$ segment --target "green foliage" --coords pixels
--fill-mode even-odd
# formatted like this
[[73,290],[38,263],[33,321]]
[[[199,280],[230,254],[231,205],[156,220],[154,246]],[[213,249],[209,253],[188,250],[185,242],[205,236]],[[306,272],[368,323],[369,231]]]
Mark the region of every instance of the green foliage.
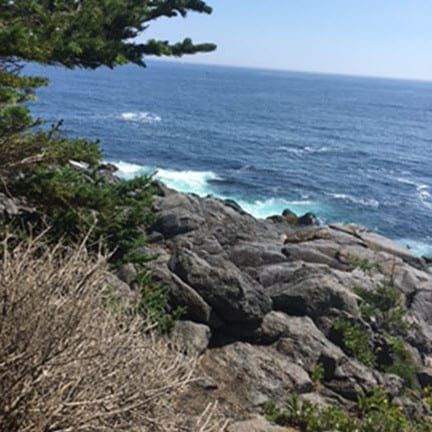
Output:
[[37,165],[64,164],[70,159],[86,162],[93,166],[101,159],[97,145],[81,140],[68,140],[59,135],[57,125],[47,132],[34,132],[34,127],[43,124],[41,120],[34,120],[24,102],[35,99],[35,89],[47,84],[47,80],[39,77],[21,76],[23,62],[33,61],[45,64],[73,67],[95,68],[103,66],[113,67],[131,62],[144,67],[144,55],[177,56],[215,50],[215,45],[206,43],[196,45],[188,38],[176,43],[152,39],[146,42],[138,42],[135,38],[146,30],[152,22],[162,17],[186,16],[188,12],[211,14],[212,10],[203,0],[92,0],[80,1],[58,0],[24,0],[18,1],[0,0],[0,179],[5,193],[18,174],[26,173]]
[[297,395],[287,400],[283,408],[279,408],[272,402],[267,402],[264,408],[268,420],[281,426],[294,427],[303,432],[418,432],[432,432],[432,423],[427,419],[417,422],[410,420],[399,406],[389,401],[388,395],[382,389],[377,389],[371,395],[360,397],[356,408],[351,415],[339,408],[332,406],[321,409],[306,401],[302,402]]
[[25,194],[31,198],[31,202],[40,210],[37,214],[32,213],[28,217],[27,224],[37,227],[50,226],[50,235],[55,239],[64,238],[71,241],[78,241],[90,232],[89,245],[96,247],[104,246],[113,253],[112,262],[140,261],[145,258],[138,253],[139,249],[145,243],[144,228],[149,225],[154,218],[150,210],[152,195],[152,190],[150,186],[150,178],[144,177],[112,184],[97,181],[94,177],[68,166],[61,166],[55,169],[38,168],[14,183],[12,191],[19,195]]
[[418,368],[414,359],[399,334],[406,332],[410,327],[405,318],[406,310],[402,303],[401,294],[393,287],[386,285],[380,285],[374,290],[368,290],[358,287],[354,290],[362,299],[361,309],[363,318],[376,328],[383,342],[383,346],[376,347],[371,344],[366,327],[360,324],[351,322],[345,319],[340,319],[335,322],[333,329],[341,346],[346,353],[354,357],[369,367],[375,367],[384,372],[396,374],[404,380],[407,387],[414,388],[418,385],[416,376]]
[[312,381],[316,384],[320,383],[324,378],[324,368],[322,364],[321,363],[317,363],[311,373],[311,377]]
[[432,387],[430,386],[426,387],[422,390],[422,397],[423,401],[427,404],[430,409],[432,409]]
[[81,1],[59,0],[26,0],[18,1],[0,0],[0,58],[16,58],[48,64],[59,64],[71,67],[95,68],[101,65],[112,67],[130,62],[143,65],[143,55],[156,55],[175,56],[215,50],[215,45],[206,43],[194,45],[190,39],[171,44],[166,41],[152,39],[146,42],[138,42],[133,39],[147,30],[150,23],[162,17],[186,16],[187,12],[211,13],[212,9],[202,0],[91,0]]
[[417,374],[418,368],[410,352],[407,348],[403,340],[399,337],[394,337],[386,334],[385,339],[389,356],[391,361],[389,365],[384,365],[383,368],[385,372],[392,373],[401,377],[409,388],[414,388],[418,387]]
[[373,322],[381,329],[394,335],[405,333],[413,327],[407,322],[405,317],[406,313],[406,307],[404,306],[401,293],[395,288],[389,285],[379,285],[373,290],[367,290],[361,287],[356,287],[354,291],[363,301],[360,307],[363,315],[369,322]]
[[113,287],[108,286],[103,297],[103,304],[123,322],[127,322],[138,315],[144,319],[144,325],[147,330],[150,323],[152,329],[156,327],[161,333],[169,334],[174,327],[176,321],[186,312],[186,308],[178,308],[171,310],[169,306],[168,292],[165,288],[154,282],[150,272],[146,271],[140,271],[137,276],[137,289],[140,294],[140,299],[129,303],[124,303],[115,291]]
[[345,319],[338,319],[334,324],[333,329],[341,343],[342,348],[348,354],[354,357],[367,366],[374,367],[376,361],[376,357],[369,343],[369,337],[366,328],[360,324],[351,322]]
[[177,308],[172,311],[169,309],[168,298],[168,293],[166,289],[153,281],[151,274],[147,271],[143,271],[138,274],[137,280],[141,294],[141,299],[133,307],[134,312],[139,314],[157,325],[158,328],[164,333],[171,333],[176,321],[186,312],[184,308]]
[[376,270],[379,272],[383,272],[383,268],[382,267],[379,263],[375,263],[370,261],[366,258],[362,258],[354,257],[348,259],[348,262],[352,267],[360,269],[366,273],[370,273],[374,270]]

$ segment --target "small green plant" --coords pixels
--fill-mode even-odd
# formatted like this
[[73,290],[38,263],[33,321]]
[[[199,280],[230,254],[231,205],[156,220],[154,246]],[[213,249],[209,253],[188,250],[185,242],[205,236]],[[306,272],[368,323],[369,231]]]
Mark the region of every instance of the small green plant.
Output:
[[348,257],[348,262],[351,266],[355,268],[359,268],[361,270],[366,273],[370,273],[375,270],[379,272],[383,273],[383,268],[380,263],[375,263],[370,261],[366,258],[350,257],[349,259]]
[[392,285],[379,285],[373,290],[368,290],[362,287],[355,287],[354,291],[362,300],[360,307],[363,317],[370,322],[375,322],[378,327],[393,335],[403,334],[410,330],[412,326],[406,319],[406,308],[404,305],[401,293]]
[[138,272],[137,281],[141,294],[140,300],[133,305],[132,308],[133,313],[137,313],[156,325],[162,333],[171,333],[176,321],[186,312],[185,308],[180,307],[173,310],[170,310],[169,306],[167,289],[154,282],[151,273],[147,271]]
[[312,380],[316,385],[323,381],[324,377],[324,368],[322,364],[318,362],[313,369],[311,373],[311,378]]
[[418,367],[415,362],[412,355],[406,346],[404,341],[400,337],[396,337],[389,335],[385,335],[385,340],[391,361],[391,365],[386,365],[381,368],[386,372],[392,373],[401,377],[409,388],[417,388],[418,384],[417,377]]
[[301,401],[298,396],[293,396],[286,401],[283,408],[278,407],[272,402],[268,402],[263,409],[268,420],[282,426],[298,428],[301,432],[426,432],[432,432],[432,424],[428,418],[417,422],[409,419],[400,406],[391,402],[386,392],[381,389],[376,389],[371,395],[359,397],[356,409],[350,414],[337,407],[331,406],[321,409],[306,401]]
[[334,323],[333,330],[337,335],[336,339],[340,339],[341,346],[346,353],[354,357],[364,364],[369,367],[374,367],[376,360],[375,354],[370,346],[368,333],[365,327],[358,323],[354,323],[344,319],[339,319]]
[[430,386],[426,387],[422,390],[422,398],[425,403],[432,409],[432,387]]

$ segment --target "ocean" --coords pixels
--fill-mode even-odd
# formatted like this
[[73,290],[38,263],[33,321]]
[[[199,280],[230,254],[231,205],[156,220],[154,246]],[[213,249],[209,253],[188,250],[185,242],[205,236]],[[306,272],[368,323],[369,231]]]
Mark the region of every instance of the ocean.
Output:
[[106,160],[117,164],[121,175],[127,178],[140,174],[154,173],[169,186],[181,191],[233,199],[257,218],[277,214],[288,208],[299,214],[312,211],[324,222],[350,222],[363,225],[403,244],[419,255],[432,255],[432,82],[404,81],[198,65],[177,62],[149,61],[147,69],[127,66],[112,70],[103,68],[95,71],[69,70],[53,67],[26,66],[25,72],[50,77],[50,86],[38,91],[38,101],[31,104],[32,113],[53,122],[64,119],[63,131],[70,136],[100,139]]

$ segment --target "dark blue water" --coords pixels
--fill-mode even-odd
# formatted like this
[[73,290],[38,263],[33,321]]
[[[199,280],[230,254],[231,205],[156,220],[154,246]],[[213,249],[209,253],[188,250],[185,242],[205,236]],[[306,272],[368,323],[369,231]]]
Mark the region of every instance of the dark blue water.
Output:
[[34,113],[51,121],[65,119],[64,128],[70,135],[100,138],[106,159],[118,163],[123,175],[129,176],[159,168],[159,176],[170,185],[180,190],[228,197],[238,200],[249,212],[261,217],[277,213],[288,207],[299,213],[313,211],[326,221],[357,222],[410,246],[417,254],[432,254],[432,83],[360,78],[151,62],[148,69],[125,67],[112,71],[104,69],[93,72],[29,67],[28,72],[36,71],[51,78],[51,87],[39,91],[39,101],[31,106]]

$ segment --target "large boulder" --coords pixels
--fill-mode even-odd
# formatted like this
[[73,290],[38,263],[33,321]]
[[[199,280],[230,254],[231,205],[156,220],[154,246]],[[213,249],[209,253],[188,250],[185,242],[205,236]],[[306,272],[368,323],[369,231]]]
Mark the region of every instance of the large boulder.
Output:
[[213,397],[219,397],[225,404],[242,407],[244,411],[256,413],[258,408],[268,400],[281,401],[285,400],[288,395],[294,393],[310,393],[314,387],[308,373],[301,367],[285,355],[279,352],[272,346],[262,346],[241,342],[237,342],[208,350],[201,359],[200,365],[206,374],[210,375],[218,385],[218,389],[214,392]]
[[235,323],[260,323],[262,319],[271,309],[271,300],[260,285],[250,277],[242,272],[229,261],[216,261],[211,264],[191,251],[186,249],[176,250],[169,262],[169,269],[190,286],[215,310],[216,314],[226,322]]
[[308,267],[303,267],[294,272],[290,281],[275,284],[267,288],[268,293],[273,300],[274,308],[290,315],[304,316],[306,315],[315,319],[327,314],[331,311],[342,311],[354,317],[359,317],[359,312],[356,295],[340,283],[338,279],[327,267],[321,266],[315,266],[314,268]]
[[319,362],[321,354],[325,352],[338,361],[345,357],[341,349],[328,340],[309,317],[287,317],[285,321],[285,329],[277,345],[278,350],[291,358],[304,369],[311,373]]

